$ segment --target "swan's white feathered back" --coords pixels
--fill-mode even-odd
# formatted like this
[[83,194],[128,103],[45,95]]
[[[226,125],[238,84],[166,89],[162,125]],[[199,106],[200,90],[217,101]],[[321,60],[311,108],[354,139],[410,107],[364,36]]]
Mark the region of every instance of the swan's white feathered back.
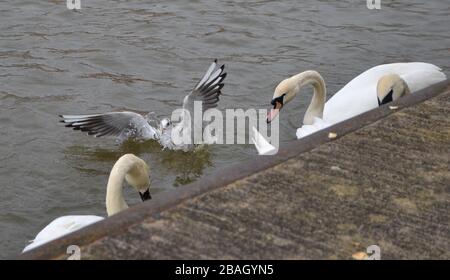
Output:
[[23,252],[30,250],[43,244],[56,239],[63,236],[87,226],[94,223],[104,219],[103,217],[91,215],[79,215],[77,216],[73,215],[71,216],[63,216],[58,218],[54,220],[42,230],[38,234],[33,241],[29,245],[24,248]]
[[387,64],[376,66],[364,72],[352,80],[328,100],[325,105],[323,118],[325,122],[332,124],[337,123],[375,108],[378,106],[376,90],[378,81],[381,77],[387,74],[397,74],[404,79],[412,93],[437,83],[446,79],[446,75],[442,73],[440,68],[431,64],[419,62],[413,62],[409,63],[399,63]]

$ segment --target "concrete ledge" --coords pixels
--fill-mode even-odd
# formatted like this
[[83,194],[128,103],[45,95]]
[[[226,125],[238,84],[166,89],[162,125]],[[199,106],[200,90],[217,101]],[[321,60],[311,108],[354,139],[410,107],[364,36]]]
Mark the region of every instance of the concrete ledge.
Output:
[[[450,122],[449,117],[450,81],[445,81],[392,103],[373,110],[302,139],[293,141],[281,149],[277,155],[260,157],[201,179],[193,184],[157,195],[151,201],[137,205],[128,210],[21,255],[18,259],[51,259],[66,258],[66,246],[74,244],[81,247],[83,259],[115,258],[291,258],[351,258],[351,254],[373,244],[380,245],[384,258],[450,258],[449,195],[449,152]],[[336,132],[338,137],[334,139],[327,138],[330,131]],[[395,111],[388,106],[399,106]]]

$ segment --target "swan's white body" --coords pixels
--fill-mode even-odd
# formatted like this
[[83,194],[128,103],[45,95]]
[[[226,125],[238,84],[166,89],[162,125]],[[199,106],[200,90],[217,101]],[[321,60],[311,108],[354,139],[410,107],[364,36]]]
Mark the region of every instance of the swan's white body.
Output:
[[316,117],[314,117],[314,121],[312,124],[308,125],[306,125],[306,124],[301,127],[297,129],[296,135],[298,139],[302,138],[315,132],[326,128],[331,125],[333,124],[328,122],[327,122],[320,118]]
[[94,223],[104,219],[103,217],[91,215],[72,215],[70,216],[63,216],[58,218],[54,220],[38,233],[34,240],[29,245],[24,248],[23,252],[30,250],[50,241],[58,238],[80,229]]
[[406,82],[410,89],[411,93],[415,92],[446,79],[446,75],[442,72],[440,68],[432,64],[417,62],[399,63],[387,64],[376,66],[364,72],[352,80],[330,98],[325,104],[322,119],[316,117],[313,124],[304,125],[297,130],[297,138],[301,138],[317,131],[365,112],[378,107],[377,94],[377,84],[380,78],[387,74],[397,74]]
[[[125,180],[140,192],[148,192],[149,186],[149,178],[148,167],[143,160],[131,154],[126,154],[117,161],[111,171],[108,181],[106,199],[106,206],[108,217],[129,208],[123,197],[122,188],[123,181]],[[104,219],[103,217],[91,215],[70,215],[60,217],[54,220],[38,233],[34,240],[30,244],[24,248],[23,252],[27,251],[75,231]]]

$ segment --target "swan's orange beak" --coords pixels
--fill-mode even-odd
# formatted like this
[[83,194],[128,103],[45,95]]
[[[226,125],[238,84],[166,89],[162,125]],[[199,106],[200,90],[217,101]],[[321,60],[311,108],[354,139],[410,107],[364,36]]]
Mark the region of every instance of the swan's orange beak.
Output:
[[270,123],[278,114],[280,110],[283,106],[282,102],[276,101],[273,109],[271,109],[269,113],[267,115],[267,123]]

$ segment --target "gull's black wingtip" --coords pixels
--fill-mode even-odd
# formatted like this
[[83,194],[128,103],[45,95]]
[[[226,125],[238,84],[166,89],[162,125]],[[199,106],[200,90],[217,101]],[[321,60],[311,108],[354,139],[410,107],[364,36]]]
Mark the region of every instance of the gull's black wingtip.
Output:
[[217,63],[218,61],[216,57],[214,60],[214,63]]
[[61,123],[66,123],[65,120],[64,116],[61,114],[58,115],[58,116],[61,120],[58,121]]

